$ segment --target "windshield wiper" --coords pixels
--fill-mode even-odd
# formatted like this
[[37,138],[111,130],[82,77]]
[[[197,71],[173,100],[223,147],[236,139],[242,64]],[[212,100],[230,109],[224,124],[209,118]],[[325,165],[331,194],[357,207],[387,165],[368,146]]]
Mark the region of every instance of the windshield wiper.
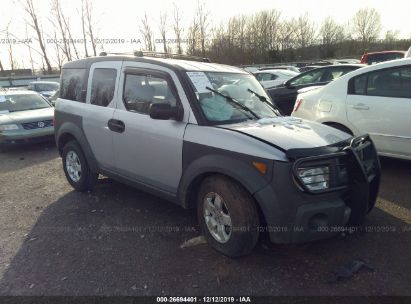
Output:
[[213,89],[209,87],[206,87],[206,89],[216,94],[221,96],[227,100],[228,101],[238,106],[242,109],[252,114],[255,118],[260,119],[260,117],[252,110],[240,102],[229,96],[223,94],[218,91]]
[[282,115],[278,107],[276,106],[272,103],[268,101],[266,97],[263,96],[248,88],[247,91],[253,94],[259,98],[259,100],[267,104],[276,114],[281,116]]

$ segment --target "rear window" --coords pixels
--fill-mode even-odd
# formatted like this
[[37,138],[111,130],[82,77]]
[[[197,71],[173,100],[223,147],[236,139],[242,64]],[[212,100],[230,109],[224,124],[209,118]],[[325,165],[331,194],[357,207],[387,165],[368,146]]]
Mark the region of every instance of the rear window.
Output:
[[60,96],[62,99],[66,99],[81,102],[85,102],[85,89],[83,94],[83,88],[85,79],[86,71],[85,69],[63,69],[61,77],[61,85]]

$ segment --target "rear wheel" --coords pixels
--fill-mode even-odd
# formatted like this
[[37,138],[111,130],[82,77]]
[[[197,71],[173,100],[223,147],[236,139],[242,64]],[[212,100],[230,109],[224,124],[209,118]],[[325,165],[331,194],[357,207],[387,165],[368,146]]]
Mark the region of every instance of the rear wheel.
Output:
[[197,210],[199,223],[202,232],[210,245],[219,252],[231,257],[236,257],[249,254],[255,246],[259,237],[258,227],[259,223],[259,215],[254,201],[250,194],[238,183],[224,176],[214,175],[205,179],[200,187]]
[[85,191],[90,190],[94,187],[96,183],[98,178],[98,174],[92,171],[89,166],[82,150],[78,143],[75,141],[69,141],[64,147],[62,153],[62,158],[64,171],[67,179],[71,186],[78,191]]

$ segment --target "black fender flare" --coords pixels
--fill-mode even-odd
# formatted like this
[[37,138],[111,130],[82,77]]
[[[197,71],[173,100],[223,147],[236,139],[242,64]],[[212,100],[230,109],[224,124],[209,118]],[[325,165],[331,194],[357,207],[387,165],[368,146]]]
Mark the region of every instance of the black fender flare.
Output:
[[58,148],[60,155],[63,149],[62,143],[66,143],[65,142],[64,138],[71,137],[75,139],[79,144],[82,149],[87,160],[89,166],[91,170],[95,172],[99,172],[99,167],[96,159],[95,158],[89,143],[82,129],[76,124],[72,122],[68,121],[63,123],[58,129],[56,133],[56,144]]
[[[226,155],[208,154],[197,159],[190,163],[183,171],[184,173],[180,182],[178,190],[178,197],[181,204],[184,208],[193,208],[196,204],[196,193],[197,187],[201,184],[201,180],[206,176],[212,174],[221,174],[231,178],[239,183],[252,195],[263,188],[272,181],[273,161],[248,156],[248,160],[241,159]],[[263,175],[253,166],[252,161],[257,161],[259,160],[267,164],[267,172]]]

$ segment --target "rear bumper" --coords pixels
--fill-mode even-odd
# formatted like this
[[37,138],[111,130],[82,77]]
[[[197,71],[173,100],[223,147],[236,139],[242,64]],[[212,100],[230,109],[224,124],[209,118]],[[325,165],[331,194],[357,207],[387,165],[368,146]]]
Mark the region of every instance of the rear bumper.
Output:
[[[364,220],[366,215],[373,207],[378,193],[380,177],[380,165],[375,148],[368,137],[365,140],[368,151],[366,156],[359,157],[359,152],[353,142],[348,146],[338,151],[338,155],[344,157],[349,175],[348,181],[345,186],[339,185],[328,191],[318,192],[312,192],[300,186],[295,174],[295,164],[307,161],[313,161],[313,156],[307,157],[299,157],[288,163],[274,163],[274,177],[271,184],[253,195],[259,204],[265,219],[267,226],[262,228],[268,232],[272,243],[299,243],[328,238],[359,225]],[[332,153],[327,156],[333,158],[336,154]],[[324,160],[324,154],[317,159]],[[294,178],[294,183],[289,181]],[[370,168],[372,163],[372,171]]]
[[0,132],[0,144],[13,144],[29,142],[46,140],[54,138],[54,127],[49,127],[45,128],[41,128],[30,130],[22,130],[8,131]]

